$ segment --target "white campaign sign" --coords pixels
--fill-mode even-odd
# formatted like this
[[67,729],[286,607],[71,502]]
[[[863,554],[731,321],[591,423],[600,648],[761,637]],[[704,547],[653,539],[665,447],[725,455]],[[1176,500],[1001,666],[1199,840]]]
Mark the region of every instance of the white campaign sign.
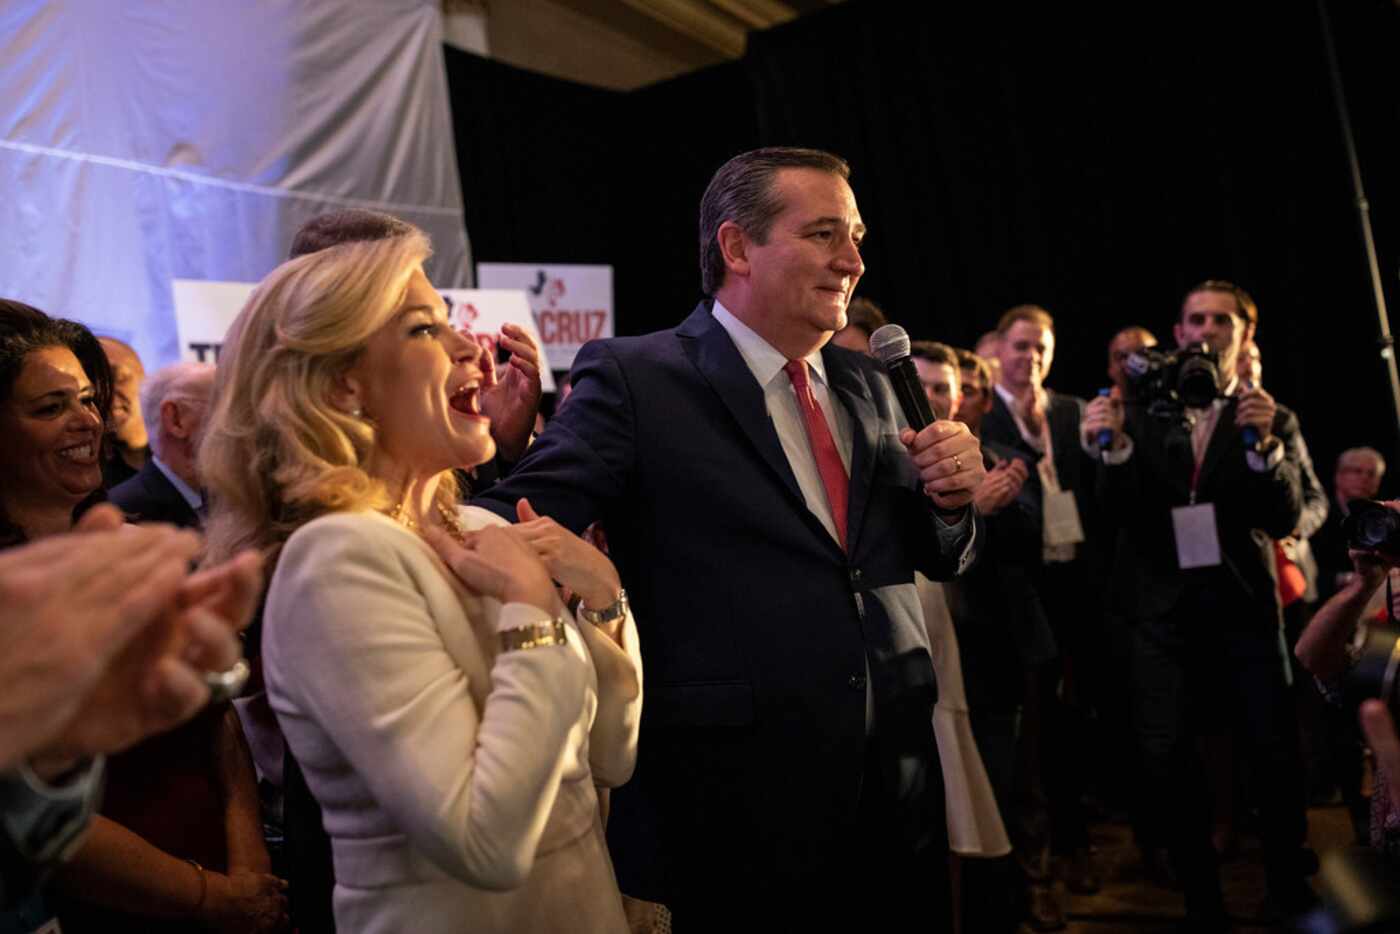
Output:
[[614,333],[613,272],[611,265],[592,265],[499,263],[480,263],[476,280],[483,290],[496,288],[524,290],[551,364],[557,370],[571,367],[576,353],[584,343],[597,338],[612,337]]
[[[173,280],[172,286],[182,360],[216,362],[227,331],[256,287],[256,283],[222,282],[198,280]],[[454,325],[488,337],[493,346],[502,324],[509,322],[522,326],[541,348],[541,379],[544,392],[555,392],[555,383],[550,367],[557,364],[546,353],[524,292],[519,290],[497,289],[452,289],[439,291],[449,305],[449,317]]]
[[174,304],[181,360],[196,362],[216,362],[227,330],[239,313],[257,284],[251,283],[177,279],[172,281]]

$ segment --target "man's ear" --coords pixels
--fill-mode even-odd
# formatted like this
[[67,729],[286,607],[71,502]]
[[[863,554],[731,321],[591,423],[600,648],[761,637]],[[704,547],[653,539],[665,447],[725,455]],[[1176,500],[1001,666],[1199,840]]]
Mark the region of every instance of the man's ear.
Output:
[[1184,346],[1184,333],[1180,321],[1173,325],[1173,334],[1178,347]]
[[160,422],[163,433],[174,438],[184,439],[189,437],[191,433],[189,428],[188,421],[184,418],[177,401],[173,399],[166,399],[160,405]]
[[740,276],[747,276],[752,269],[747,254],[750,243],[742,228],[732,221],[726,221],[721,224],[716,236],[726,267],[731,272]]

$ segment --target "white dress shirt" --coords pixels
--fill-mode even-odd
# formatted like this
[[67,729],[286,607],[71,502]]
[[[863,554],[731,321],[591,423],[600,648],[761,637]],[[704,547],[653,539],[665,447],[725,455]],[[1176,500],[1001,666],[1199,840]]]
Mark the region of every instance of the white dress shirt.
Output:
[[[764,393],[765,406],[809,510],[819,519],[828,533],[839,542],[826,493],[792,384],[784,368],[789,359],[736,317],[716,298],[712,315],[727,332]],[[836,396],[830,392],[821,353],[819,348],[805,358],[810,374],[810,388],[826,419],[849,479],[853,447],[853,418]],[[936,527],[941,544],[947,546],[963,532],[969,522],[970,509],[957,523],[947,523],[939,515]],[[970,538],[961,557],[964,564],[974,538]]]
[[[712,315],[729,334],[764,393],[765,406],[809,510],[818,518],[831,536],[839,541],[823,481],[807,433],[806,424],[790,380],[784,369],[788,359],[729,311],[716,298]],[[846,473],[849,479],[853,442],[852,417],[830,392],[821,353],[819,348],[804,359],[808,366],[810,388],[826,419]]]

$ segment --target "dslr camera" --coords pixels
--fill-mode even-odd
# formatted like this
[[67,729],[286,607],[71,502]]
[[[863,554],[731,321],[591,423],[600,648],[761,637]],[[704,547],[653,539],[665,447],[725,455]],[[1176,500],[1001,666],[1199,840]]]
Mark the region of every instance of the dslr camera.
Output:
[[1218,356],[1204,341],[1182,347],[1174,351],[1165,351],[1155,348],[1144,348],[1131,355],[1124,364],[1135,398],[1145,404],[1148,415],[1171,420],[1181,418],[1185,408],[1205,408],[1220,396],[1219,381],[1220,373]]
[[1381,503],[1373,500],[1355,499],[1348,502],[1348,513],[1343,522],[1343,530],[1351,549],[1371,551],[1381,550],[1400,555],[1400,514]]
[[[1354,666],[1347,671],[1342,680],[1343,697],[1348,706],[1355,707],[1368,698],[1376,698],[1386,703],[1394,716],[1400,719],[1400,630],[1391,618],[1388,625],[1372,625],[1368,627]],[[1350,500],[1343,528],[1349,548],[1368,551],[1382,551],[1390,555],[1400,554],[1400,513],[1375,500]],[[1389,580],[1388,576],[1386,608],[1388,617],[1391,608]]]

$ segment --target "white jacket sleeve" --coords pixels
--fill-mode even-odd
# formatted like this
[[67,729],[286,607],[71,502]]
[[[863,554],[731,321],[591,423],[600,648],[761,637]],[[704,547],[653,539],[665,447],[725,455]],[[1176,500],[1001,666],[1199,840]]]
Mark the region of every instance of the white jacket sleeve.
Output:
[[629,610],[623,625],[621,646],[597,629],[579,614],[577,620],[597,672],[598,704],[589,739],[589,760],[594,782],[603,787],[617,787],[628,782],[635,765],[642,704],[642,668],[638,635],[634,618]]
[[[480,888],[505,889],[521,885],[532,868],[536,848],[559,790],[567,737],[583,712],[588,666],[566,645],[499,653],[491,670],[492,687],[479,714],[468,691],[467,676],[447,651],[404,555],[359,516],[326,517],[303,528],[284,546],[270,590],[265,619],[265,665],[275,705],[312,720],[367,785],[378,804],[424,853],[451,875]],[[502,607],[497,630],[550,619],[545,611],[521,603]]]

